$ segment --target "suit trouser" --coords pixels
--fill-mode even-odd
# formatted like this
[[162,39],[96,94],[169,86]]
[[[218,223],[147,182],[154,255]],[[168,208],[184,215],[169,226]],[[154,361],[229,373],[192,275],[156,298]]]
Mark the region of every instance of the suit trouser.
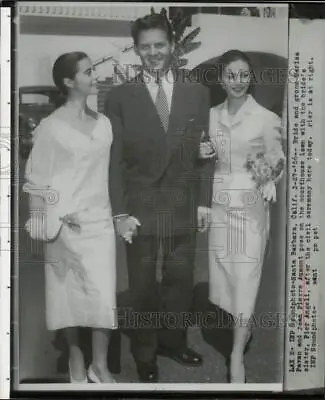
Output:
[[[157,236],[141,235],[134,237],[133,243],[127,245],[127,259],[130,291],[133,311],[132,325],[134,329],[131,336],[131,351],[136,361],[145,362],[155,361],[157,345],[171,349],[180,350],[187,346],[186,337],[186,329],[189,325],[189,314],[192,304],[195,248],[195,231],[188,234],[159,238]],[[159,253],[161,248],[162,260],[162,283],[158,285],[156,277],[157,262]]]

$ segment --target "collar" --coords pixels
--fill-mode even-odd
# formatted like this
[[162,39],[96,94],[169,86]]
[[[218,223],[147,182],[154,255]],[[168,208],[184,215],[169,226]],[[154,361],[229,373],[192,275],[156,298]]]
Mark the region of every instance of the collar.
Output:
[[255,113],[259,108],[259,105],[253,97],[252,95],[248,94],[248,95],[245,102],[244,103],[237,112],[232,121],[232,123],[230,123],[228,116],[228,100],[227,98],[221,106],[221,117],[220,119],[223,124],[227,126],[231,126],[239,122],[247,115]]
[[[164,85],[165,84],[172,85],[175,81],[175,77],[172,70],[170,68],[165,75],[161,78]],[[155,78],[155,77],[150,74],[145,70],[143,72],[144,79],[146,84],[149,85],[156,85]]]

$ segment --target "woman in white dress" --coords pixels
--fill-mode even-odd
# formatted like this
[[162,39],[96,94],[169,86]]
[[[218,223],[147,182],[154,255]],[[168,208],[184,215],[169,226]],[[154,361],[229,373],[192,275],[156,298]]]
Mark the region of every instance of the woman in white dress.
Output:
[[[88,56],[80,51],[61,55],[56,61],[53,68],[53,78],[56,85],[66,97],[66,102],[49,116],[42,120],[35,133],[35,141],[26,166],[24,191],[29,194],[30,204],[30,218],[25,226],[32,238],[46,241],[45,262],[46,323],[49,330],[63,329],[69,348],[69,359],[70,381],[76,383],[87,383],[87,376],[93,382],[101,382],[110,383],[115,382],[107,367],[107,351],[111,329],[117,328],[116,305],[116,273],[115,236],[108,191],[110,147],[112,140],[111,122],[106,117],[91,110],[87,105],[87,98],[96,88],[96,81],[92,64]],[[92,361],[87,374],[83,354],[80,348],[78,339],[79,327],[92,327]]]
[[[217,153],[217,159],[214,180],[211,222],[209,237],[209,300],[232,315],[235,320],[233,349],[228,364],[228,381],[239,383],[246,382],[244,362],[244,354],[251,337],[249,322],[254,312],[256,298],[260,283],[265,249],[269,232],[269,202],[276,201],[276,184],[282,174],[284,159],[281,142],[281,121],[279,117],[256,102],[250,93],[252,86],[252,69],[250,61],[245,54],[237,50],[231,50],[222,55],[219,62],[222,67],[221,84],[227,96],[226,101],[210,110],[210,143]],[[249,157],[254,159],[257,154],[262,154],[273,161],[274,171],[272,178],[259,186],[247,163]],[[202,158],[211,157],[208,153],[209,147],[208,143],[202,143],[200,153]]]

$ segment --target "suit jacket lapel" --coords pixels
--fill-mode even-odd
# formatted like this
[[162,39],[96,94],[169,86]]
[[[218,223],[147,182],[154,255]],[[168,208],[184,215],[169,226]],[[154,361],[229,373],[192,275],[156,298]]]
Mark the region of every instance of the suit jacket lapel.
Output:
[[178,74],[174,71],[174,85],[173,89],[171,105],[168,128],[166,133],[163,127],[156,106],[143,79],[143,73],[141,73],[136,77],[132,83],[132,91],[133,95],[137,97],[138,101],[140,101],[143,106],[143,110],[147,113],[152,113],[156,115],[157,126],[153,127],[154,131],[164,134],[168,138],[171,133],[175,133],[175,127],[182,125],[180,119],[183,115],[182,109],[184,104],[185,97],[184,88],[182,84],[181,79],[179,79]]
[[141,74],[135,78],[136,80],[132,83],[133,87],[131,90],[132,93],[142,105],[143,112],[148,113],[152,113],[154,116],[154,120],[158,122],[149,129],[151,135],[162,135],[166,142],[166,148],[161,150],[166,152],[166,166],[168,165],[174,148],[178,146],[179,142],[183,136],[185,132],[180,132],[178,128],[184,126],[184,106],[186,103],[186,91],[181,79],[176,75],[174,75],[174,84],[169,119],[168,130],[165,132],[155,105]]
[[[141,74],[135,78],[135,80],[130,84],[132,85],[130,93],[131,96],[134,96],[138,104],[141,104],[141,114],[139,114],[139,119],[144,114],[150,117],[147,119],[153,121],[152,126],[148,126],[146,130],[146,135],[150,135],[150,137],[159,137],[159,140],[157,142],[159,147],[162,154],[162,159],[164,159],[165,167],[168,165],[171,158],[171,148],[168,142],[167,135],[165,131],[161,122],[159,114],[146,85]],[[154,143],[151,140],[150,143]]]
[[169,140],[172,147],[174,147],[173,144],[177,145],[180,142],[176,139],[183,137],[186,132],[180,131],[180,127],[186,129],[186,124],[188,121],[183,120],[188,117],[187,108],[188,100],[187,96],[188,94],[187,87],[182,80],[182,75],[175,72],[174,78],[175,78],[172,98],[167,137]]
[[167,133],[168,136],[172,131],[173,133],[173,127],[177,124],[177,120],[180,114],[179,111],[179,105],[181,104],[182,94],[180,83],[176,80],[175,80],[173,89],[171,105],[170,110],[169,121]]
[[143,78],[143,74],[141,72],[135,79],[131,84],[132,86],[131,92],[137,99],[142,108],[145,113],[154,115],[154,120],[155,118],[156,122],[155,126],[151,128],[152,134],[157,134],[155,133],[166,135],[166,134],[162,125],[158,114],[157,109],[154,103],[147,87],[145,83]]

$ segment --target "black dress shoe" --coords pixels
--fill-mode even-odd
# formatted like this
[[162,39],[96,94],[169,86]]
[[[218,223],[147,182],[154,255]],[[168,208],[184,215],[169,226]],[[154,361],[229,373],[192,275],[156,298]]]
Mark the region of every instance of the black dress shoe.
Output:
[[158,382],[158,370],[157,365],[153,362],[147,362],[149,363],[143,362],[137,362],[137,369],[140,382],[147,383],[153,383]]
[[182,365],[187,366],[200,367],[203,363],[203,361],[202,356],[193,350],[189,348],[179,351],[172,349],[168,349],[163,347],[159,347],[157,351],[157,355],[167,357],[172,359]]

